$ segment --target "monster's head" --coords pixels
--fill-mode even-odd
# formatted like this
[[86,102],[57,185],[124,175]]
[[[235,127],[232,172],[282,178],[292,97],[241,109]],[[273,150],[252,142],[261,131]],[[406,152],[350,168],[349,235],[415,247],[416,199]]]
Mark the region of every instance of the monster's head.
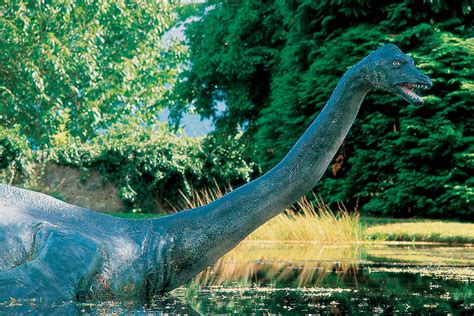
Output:
[[414,91],[417,89],[426,90],[433,86],[429,77],[420,73],[420,72],[415,66],[413,58],[402,53],[398,47],[392,44],[387,44],[368,55],[362,62],[365,71],[365,76],[371,86],[384,90],[401,97],[407,101],[414,104],[419,104],[423,103],[422,98]]

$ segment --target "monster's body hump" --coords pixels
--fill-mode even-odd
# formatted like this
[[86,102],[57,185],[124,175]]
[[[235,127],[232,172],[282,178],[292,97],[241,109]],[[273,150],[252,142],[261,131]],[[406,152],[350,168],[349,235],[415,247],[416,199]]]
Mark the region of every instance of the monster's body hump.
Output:
[[[142,297],[160,291],[166,279],[166,262],[172,240],[158,231],[152,231],[152,220],[125,220],[102,214],[68,204],[42,194],[0,184],[0,269],[5,275],[17,273],[18,280],[9,280],[9,286],[18,285],[18,289],[26,288],[27,282],[37,279],[33,274],[22,280],[20,270],[28,266],[30,271],[40,274],[55,273],[49,269],[61,269],[72,272],[72,279],[77,275],[78,280],[69,280],[68,274],[49,286],[53,289],[68,284],[73,288],[63,290],[73,293],[75,297],[95,298]],[[48,261],[49,267],[40,266],[38,270],[34,269],[37,262]],[[11,296],[10,291],[0,291],[0,299],[3,292]],[[22,293],[15,293],[20,297],[29,296]],[[38,293],[38,297],[44,297],[44,293]],[[2,286],[0,277],[0,290]]]

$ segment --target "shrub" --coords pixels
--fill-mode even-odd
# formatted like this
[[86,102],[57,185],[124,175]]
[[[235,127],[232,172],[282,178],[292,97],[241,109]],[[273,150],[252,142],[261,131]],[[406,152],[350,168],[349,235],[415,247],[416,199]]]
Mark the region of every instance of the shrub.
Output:
[[191,192],[192,188],[200,188],[208,186],[216,182],[222,185],[230,184],[237,185],[248,180],[254,171],[254,165],[248,162],[243,158],[242,149],[235,145],[235,140],[229,139],[227,146],[224,150],[212,140],[212,136],[205,138],[193,138],[171,134],[163,124],[153,128],[144,128],[129,126],[117,127],[108,133],[98,137],[89,143],[80,143],[70,139],[59,147],[51,148],[48,157],[60,165],[76,167],[82,170],[86,178],[89,170],[97,170],[108,180],[112,181],[118,186],[121,198],[131,208],[137,208],[146,211],[157,210],[161,211],[170,209],[170,204],[175,204],[180,197],[179,192]]
[[0,179],[1,183],[12,183],[17,182],[21,178],[25,179],[32,175],[32,155],[26,138],[20,134],[18,128],[5,128],[0,126]]

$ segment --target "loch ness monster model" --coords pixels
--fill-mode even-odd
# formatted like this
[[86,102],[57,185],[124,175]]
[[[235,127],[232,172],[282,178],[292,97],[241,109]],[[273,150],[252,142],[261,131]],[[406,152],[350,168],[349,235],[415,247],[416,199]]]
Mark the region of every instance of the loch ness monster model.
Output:
[[404,54],[394,44],[385,44],[345,72],[327,103],[315,120],[280,163],[265,174],[207,205],[156,219],[130,220],[117,218],[68,204],[43,194],[0,184],[0,300],[35,298],[44,301],[135,298],[147,298],[176,288],[219,259],[258,227],[297,201],[300,196],[311,190],[323,175],[354,121],[365,96],[373,88],[384,90],[401,97],[412,104],[422,104],[422,99],[415,92],[415,88],[426,89],[432,86],[431,80],[417,69],[412,58]]

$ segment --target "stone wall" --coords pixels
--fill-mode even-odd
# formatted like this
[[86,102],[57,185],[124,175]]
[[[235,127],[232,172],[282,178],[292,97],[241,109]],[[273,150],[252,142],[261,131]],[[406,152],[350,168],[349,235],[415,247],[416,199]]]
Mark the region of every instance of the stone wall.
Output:
[[105,181],[102,175],[95,171],[88,172],[86,179],[81,179],[81,174],[79,169],[58,165],[54,163],[47,163],[44,167],[43,174],[40,180],[42,191],[61,199],[68,203],[98,211],[105,212],[124,212],[128,210],[119,196],[119,191],[113,183]]

